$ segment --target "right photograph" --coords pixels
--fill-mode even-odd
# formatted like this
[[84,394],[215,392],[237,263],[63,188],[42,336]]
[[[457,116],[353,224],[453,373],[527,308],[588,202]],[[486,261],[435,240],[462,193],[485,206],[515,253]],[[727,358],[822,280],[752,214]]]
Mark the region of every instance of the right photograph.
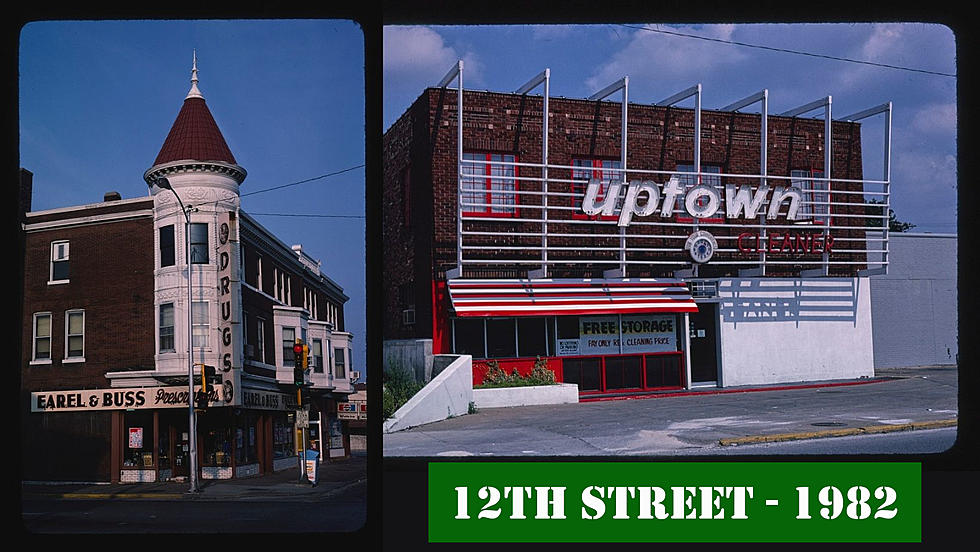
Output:
[[956,441],[958,405],[956,66],[954,33],[943,25],[912,23],[686,25],[638,24],[494,26],[385,26],[383,72],[383,448],[385,457],[932,453],[948,450]]

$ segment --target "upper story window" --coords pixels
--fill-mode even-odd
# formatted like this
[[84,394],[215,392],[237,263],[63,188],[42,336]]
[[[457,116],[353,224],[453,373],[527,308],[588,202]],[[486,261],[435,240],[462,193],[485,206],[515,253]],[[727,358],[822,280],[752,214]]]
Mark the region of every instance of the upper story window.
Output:
[[518,171],[516,166],[501,163],[514,163],[518,160],[515,155],[464,152],[463,161],[479,161],[475,163],[461,163],[462,212],[476,215],[513,216],[517,214]]
[[192,341],[193,347],[200,348],[209,348],[210,321],[209,310],[209,303],[205,301],[198,302],[194,301],[192,311]]
[[323,373],[322,339],[313,339],[311,349],[311,357],[314,373]]
[[288,306],[290,303],[290,278],[288,274],[276,267],[275,266],[273,271],[274,279],[274,298]]
[[173,224],[159,227],[159,240],[160,262],[160,267],[175,266],[175,237]]
[[[677,197],[673,213],[679,222],[685,223],[694,221],[694,217],[686,210],[686,193]],[[681,174],[679,178],[680,184],[688,191],[699,184],[697,174],[685,175]],[[715,176],[702,174],[700,178],[700,184],[716,187],[720,187],[722,183],[720,176]],[[676,171],[682,173],[695,173],[695,168],[693,164],[677,164]],[[717,165],[701,165],[701,173],[721,173],[721,167]],[[723,215],[707,218],[698,219],[702,222],[724,222]],[[706,204],[708,199],[702,196],[698,200],[700,205]]]
[[209,264],[209,256],[208,223],[190,223],[190,255],[191,263],[196,264]]
[[51,258],[49,279],[49,283],[59,283],[69,281],[69,243],[66,239],[65,241],[56,241],[51,243]]
[[339,378],[342,379],[346,377],[345,372],[345,357],[344,353],[345,349],[341,348],[334,348],[335,358],[335,378]]
[[256,255],[256,267],[257,271],[256,282],[256,288],[260,291],[265,291],[264,288],[262,267],[263,265],[263,259],[261,255]]
[[84,338],[85,316],[84,310],[72,310],[66,312],[66,360],[71,360],[75,359],[80,360],[84,360]]
[[815,224],[830,224],[830,202],[829,182],[815,179],[823,178],[823,171],[817,170],[791,170],[791,185],[802,189],[802,201],[797,216],[797,220],[810,220]]
[[51,361],[51,313],[35,313],[33,324],[33,345],[32,360],[37,361]]
[[296,337],[295,328],[291,327],[282,327],[282,342],[283,364],[285,366],[295,366],[295,353],[293,349]]
[[256,358],[261,362],[265,363],[265,320],[258,318],[257,321],[257,330],[256,353]]
[[160,304],[159,311],[159,352],[163,353],[168,352],[175,352],[175,330],[174,307],[173,303]]
[[[572,179],[582,181],[572,183],[572,192],[584,197],[589,181],[596,179],[600,181],[599,190],[596,196],[596,201],[600,202],[604,199],[610,183],[622,180],[621,161],[617,160],[587,159],[573,159],[571,164],[575,167],[572,171]],[[579,210],[573,213],[574,218],[594,220],[617,220],[618,216],[586,215]],[[581,207],[581,197],[571,197],[572,206]]]

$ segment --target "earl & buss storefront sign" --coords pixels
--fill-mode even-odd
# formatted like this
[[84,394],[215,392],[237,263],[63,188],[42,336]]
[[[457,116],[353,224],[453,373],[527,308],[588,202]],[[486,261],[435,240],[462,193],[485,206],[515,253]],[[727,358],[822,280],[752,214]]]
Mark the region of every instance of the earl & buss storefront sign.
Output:
[[[56,412],[94,410],[129,410],[188,407],[188,391],[186,386],[129,388],[109,389],[44,391],[31,392],[31,412]],[[208,394],[209,404],[217,405],[221,399],[216,388],[210,388]],[[194,393],[200,393],[199,387]]]

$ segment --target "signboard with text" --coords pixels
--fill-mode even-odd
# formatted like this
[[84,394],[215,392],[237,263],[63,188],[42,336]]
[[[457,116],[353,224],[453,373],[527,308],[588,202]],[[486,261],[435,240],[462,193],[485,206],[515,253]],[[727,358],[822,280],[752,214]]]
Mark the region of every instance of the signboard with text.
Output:
[[563,356],[584,355],[606,355],[626,353],[668,352],[677,350],[675,314],[640,314],[616,316],[580,316],[579,321],[579,339],[558,339],[558,353]]

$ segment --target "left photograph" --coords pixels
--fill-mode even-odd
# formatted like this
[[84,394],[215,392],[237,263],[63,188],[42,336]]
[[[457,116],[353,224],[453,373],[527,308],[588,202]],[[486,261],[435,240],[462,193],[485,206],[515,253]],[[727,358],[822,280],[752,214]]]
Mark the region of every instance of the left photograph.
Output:
[[[121,512],[86,521],[86,530],[211,532],[354,531],[364,525],[366,493],[365,241],[364,33],[354,20],[250,21],[47,21],[26,23],[19,34],[19,208],[23,257],[20,354],[21,474],[25,523],[31,532],[72,532],[71,518],[48,524],[31,514],[37,501],[75,495],[114,504]],[[204,504],[208,498],[242,504],[268,501],[262,519],[231,514],[185,522],[162,509],[142,518],[138,501],[119,501],[128,496]],[[343,497],[343,515],[330,511],[335,496]]]

